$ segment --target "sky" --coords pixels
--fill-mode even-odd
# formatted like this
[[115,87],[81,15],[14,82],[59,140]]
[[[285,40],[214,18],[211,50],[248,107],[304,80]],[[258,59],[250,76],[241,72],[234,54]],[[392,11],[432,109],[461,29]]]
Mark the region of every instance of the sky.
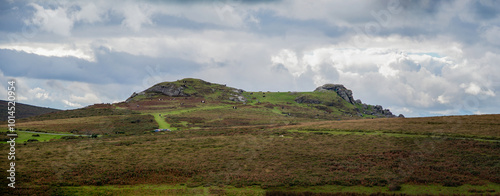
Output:
[[16,79],[17,102],[60,109],[74,109],[98,103],[113,103],[125,100],[134,92],[139,92],[159,82],[174,81],[185,78],[197,78],[250,91],[312,91],[317,87],[327,83],[342,84],[353,91],[354,98],[373,105],[381,105],[395,113],[409,117],[500,113],[500,1],[489,0],[469,1],[436,1],[382,0],[376,1],[338,0],[218,1],[209,0],[201,1],[111,1],[90,0],[86,1],[24,1],[0,0],[0,95],[0,99],[7,100],[7,81]]

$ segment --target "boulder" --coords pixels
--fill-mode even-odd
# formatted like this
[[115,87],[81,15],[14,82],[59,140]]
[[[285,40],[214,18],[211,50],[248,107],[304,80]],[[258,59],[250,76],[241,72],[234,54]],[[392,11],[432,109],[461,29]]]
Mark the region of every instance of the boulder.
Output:
[[317,104],[321,104],[322,102],[320,100],[313,98],[308,97],[310,96],[303,95],[298,97],[295,100],[295,102],[300,103],[304,103]]
[[343,85],[339,84],[326,84],[324,85],[319,87],[314,90],[317,91],[335,91],[341,98],[350,103],[354,105],[356,103],[352,95],[352,91],[344,87]]
[[152,92],[161,93],[168,96],[173,97],[185,97],[190,95],[183,93],[184,87],[175,85],[176,84],[168,84],[166,85],[158,85],[154,86],[149,89],[145,90],[148,92]]

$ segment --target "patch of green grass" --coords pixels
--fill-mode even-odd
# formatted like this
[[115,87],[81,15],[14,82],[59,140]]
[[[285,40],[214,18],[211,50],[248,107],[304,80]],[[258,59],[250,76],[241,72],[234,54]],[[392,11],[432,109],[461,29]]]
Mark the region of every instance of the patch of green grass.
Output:
[[281,115],[283,115],[281,110],[277,107],[274,107],[271,111],[274,113]]
[[156,122],[158,123],[159,129],[163,129],[178,130],[175,128],[170,126],[170,124],[166,122],[163,116],[160,116],[161,113],[151,113],[151,115],[153,115]]
[[[53,139],[59,139],[64,136],[62,135],[56,135],[41,133],[27,133],[22,131],[18,131],[16,132],[18,136],[15,141],[17,142],[15,143],[21,143],[26,142],[30,139],[35,139],[39,141],[40,142],[44,142],[49,141]],[[39,135],[39,137],[33,136],[34,135]],[[5,143],[7,142],[3,142],[1,143]]]
[[247,92],[243,95],[245,95],[251,98],[255,96],[255,101],[254,99],[249,99],[254,101],[251,102],[257,102],[256,100],[258,100],[262,103],[270,103],[275,104],[288,102],[291,103],[296,103],[294,99],[298,96],[293,94],[295,93],[281,92]]

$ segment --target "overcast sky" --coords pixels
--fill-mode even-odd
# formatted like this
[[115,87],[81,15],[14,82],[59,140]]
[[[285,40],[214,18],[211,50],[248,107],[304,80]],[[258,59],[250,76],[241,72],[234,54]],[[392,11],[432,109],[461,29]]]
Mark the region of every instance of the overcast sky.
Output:
[[18,102],[61,109],[72,109],[103,102],[108,103],[123,101],[134,92],[139,92],[159,82],[177,80],[188,77],[197,78],[250,91],[312,91],[318,86],[328,83],[339,83],[352,90],[355,99],[361,99],[364,103],[381,105],[397,114],[401,113],[407,116],[425,116],[500,113],[500,1],[487,0],[475,1],[344,1],[299,0],[265,1],[99,1],[8,1],[0,1],[0,82],[0,97],[7,98],[7,81],[14,77],[18,82]]

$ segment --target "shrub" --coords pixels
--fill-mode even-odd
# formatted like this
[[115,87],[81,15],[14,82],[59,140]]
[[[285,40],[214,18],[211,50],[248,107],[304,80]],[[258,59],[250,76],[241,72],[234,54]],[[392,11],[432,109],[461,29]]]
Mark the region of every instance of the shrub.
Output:
[[76,136],[62,136],[61,139],[66,139],[64,140],[73,139],[78,139],[78,137]]
[[463,185],[461,184],[463,183],[458,180],[451,179],[447,179],[443,181],[443,186],[450,187],[457,187]]
[[400,191],[401,190],[401,186],[399,184],[395,184],[393,183],[388,186],[390,192],[391,191]]

